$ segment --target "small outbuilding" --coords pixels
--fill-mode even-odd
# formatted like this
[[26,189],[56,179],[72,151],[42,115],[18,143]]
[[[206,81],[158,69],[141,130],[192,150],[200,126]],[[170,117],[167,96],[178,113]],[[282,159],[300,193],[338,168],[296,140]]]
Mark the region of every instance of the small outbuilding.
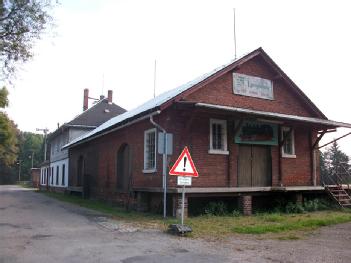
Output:
[[[164,186],[162,172],[163,156],[157,152],[159,132],[166,132],[173,135],[173,152],[166,160],[168,170],[172,166],[185,146],[189,149],[200,177],[192,179],[192,186],[187,188],[186,199],[186,207],[202,198],[213,198],[224,197],[238,201],[245,214],[252,213],[252,203],[264,196],[271,196],[277,193],[291,195],[300,201],[304,194],[325,191],[320,177],[318,144],[323,135],[340,127],[351,128],[351,124],[329,120],[303,92],[280,68],[266,53],[261,47],[250,53],[179,87],[160,95],[137,108],[115,117],[88,133],[72,141],[64,147],[69,149],[69,185],[75,187],[83,187],[85,196],[112,201],[126,205],[134,205],[140,210],[162,210]],[[177,215],[179,211],[181,188],[177,186],[176,176],[168,176],[166,181],[168,214]]]

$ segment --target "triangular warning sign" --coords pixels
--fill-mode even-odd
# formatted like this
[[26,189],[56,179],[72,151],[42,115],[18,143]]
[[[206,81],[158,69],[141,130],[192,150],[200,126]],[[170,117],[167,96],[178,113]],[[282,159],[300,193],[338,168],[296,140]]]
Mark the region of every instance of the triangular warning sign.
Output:
[[193,161],[190,155],[189,151],[187,147],[185,147],[175,163],[171,169],[169,173],[171,175],[183,176],[187,176],[198,177],[199,175],[197,171]]

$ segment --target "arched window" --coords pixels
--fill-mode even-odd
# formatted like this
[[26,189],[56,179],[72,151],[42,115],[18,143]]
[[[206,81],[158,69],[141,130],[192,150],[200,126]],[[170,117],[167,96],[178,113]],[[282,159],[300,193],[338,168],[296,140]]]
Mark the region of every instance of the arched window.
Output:
[[84,173],[85,164],[84,161],[84,157],[82,156],[80,156],[77,163],[77,186],[82,186]]

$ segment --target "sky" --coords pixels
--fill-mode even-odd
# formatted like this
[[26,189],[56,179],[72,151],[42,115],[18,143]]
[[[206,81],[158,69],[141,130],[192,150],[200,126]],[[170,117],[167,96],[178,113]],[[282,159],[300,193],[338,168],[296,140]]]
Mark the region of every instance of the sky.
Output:
[[[83,89],[88,88],[91,96],[98,97],[102,94],[107,96],[107,90],[113,90],[113,99],[115,103],[129,110],[153,97],[154,89],[154,65],[157,60],[156,81],[156,95],[185,83],[233,59],[234,55],[233,24],[233,7],[236,11],[236,25],[237,55],[241,56],[261,46],[284,71],[322,111],[329,119],[351,123],[350,105],[351,89],[349,78],[351,55],[351,36],[350,31],[351,21],[349,1],[209,1],[181,0],[173,1],[64,0],[60,0],[60,5],[53,10],[55,26],[35,43],[33,59],[22,66],[10,90],[10,105],[7,112],[21,130],[35,132],[37,128],[47,128],[52,131],[82,112],[83,98]],[[341,149],[351,156],[351,137],[340,141]],[[348,129],[325,136],[322,143],[344,134]]]

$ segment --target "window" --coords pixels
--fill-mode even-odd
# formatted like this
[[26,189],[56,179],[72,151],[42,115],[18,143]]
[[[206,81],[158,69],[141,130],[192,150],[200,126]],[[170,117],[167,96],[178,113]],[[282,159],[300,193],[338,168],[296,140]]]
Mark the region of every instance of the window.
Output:
[[51,167],[51,185],[53,185],[54,169],[54,167]]
[[227,129],[226,120],[210,119],[210,142],[209,153],[214,154],[229,154],[228,150],[227,149]]
[[146,173],[155,172],[156,170],[156,129],[151,129],[144,132],[144,168],[143,172]]
[[63,187],[65,184],[65,164],[63,164],[62,167],[62,180],[61,183]]
[[282,146],[282,157],[293,158],[297,157],[296,156],[295,154],[294,139],[294,131],[292,128],[286,127],[282,127],[281,132],[281,137],[284,142],[284,143]]
[[57,166],[56,169],[56,185],[59,185],[59,166]]

